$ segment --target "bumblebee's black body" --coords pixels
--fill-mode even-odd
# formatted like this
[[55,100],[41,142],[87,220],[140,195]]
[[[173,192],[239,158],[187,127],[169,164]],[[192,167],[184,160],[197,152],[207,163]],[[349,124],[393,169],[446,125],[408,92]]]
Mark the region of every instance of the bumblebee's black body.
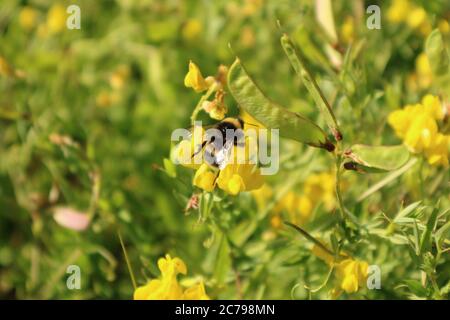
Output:
[[[228,153],[230,152],[233,145],[235,146],[240,144],[244,135],[240,133],[236,134],[236,130],[242,130],[244,125],[243,119],[238,118],[225,118],[225,119],[213,126],[213,128],[219,131],[222,137],[221,141],[216,141],[216,135],[207,136],[204,142],[203,141],[199,150],[193,154],[192,158],[198,153],[205,149],[204,155],[206,163],[215,168],[222,168],[226,164],[227,158]],[[233,137],[233,141],[230,141],[227,136],[227,134],[230,130],[234,133]]]
[[[244,124],[244,123],[242,119],[238,118],[227,118],[217,124],[214,128],[220,131],[222,135],[222,140],[225,144],[226,140],[227,130],[231,130],[235,131],[239,129],[243,130]],[[233,141],[234,139],[233,144],[236,145],[238,144],[239,137],[235,135]],[[215,138],[213,135],[209,141],[214,143]]]

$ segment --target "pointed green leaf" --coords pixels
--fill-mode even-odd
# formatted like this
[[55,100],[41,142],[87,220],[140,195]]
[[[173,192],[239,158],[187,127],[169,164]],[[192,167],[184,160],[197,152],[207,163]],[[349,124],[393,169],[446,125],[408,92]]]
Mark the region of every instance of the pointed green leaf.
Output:
[[323,130],[313,122],[297,113],[292,112],[276,104],[268,99],[249,76],[237,57],[228,73],[228,86],[231,93],[239,105],[247,112],[266,127],[272,129],[279,129],[279,136],[295,140],[312,146],[324,148],[330,151],[334,150],[334,146],[327,138]]
[[303,55],[294,45],[290,38],[285,33],[281,38],[281,44],[289,60],[297,74],[301,79],[308,91],[312,96],[316,104],[323,115],[327,124],[337,141],[342,140],[342,135],[333,112],[326,98],[315,80],[313,75],[307,66],[304,60]]
[[422,235],[420,243],[420,254],[427,252],[425,251],[429,251],[432,245],[432,233],[434,230],[436,226],[437,218],[439,210],[438,207],[434,207],[432,212],[427,222],[426,228],[423,234]]
[[352,160],[344,164],[345,169],[354,170],[364,173],[370,173],[383,172],[395,170],[403,166],[409,160],[410,154],[406,147],[402,145],[392,146],[372,146],[357,144],[352,147],[344,153],[344,156]]

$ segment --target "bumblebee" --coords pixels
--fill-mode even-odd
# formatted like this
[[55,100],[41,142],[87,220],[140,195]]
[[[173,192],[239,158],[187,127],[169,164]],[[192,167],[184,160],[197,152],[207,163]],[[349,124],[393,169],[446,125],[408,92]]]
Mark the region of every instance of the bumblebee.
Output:
[[[244,139],[245,135],[243,131],[244,127],[244,121],[239,118],[233,118],[229,117],[224,119],[216,124],[209,127],[206,131],[205,140],[199,145],[199,149],[193,153],[192,158],[200,152],[204,151],[204,159],[207,164],[214,168],[223,169],[228,162],[233,146],[244,146]],[[216,129],[214,130],[208,130],[210,129]]]

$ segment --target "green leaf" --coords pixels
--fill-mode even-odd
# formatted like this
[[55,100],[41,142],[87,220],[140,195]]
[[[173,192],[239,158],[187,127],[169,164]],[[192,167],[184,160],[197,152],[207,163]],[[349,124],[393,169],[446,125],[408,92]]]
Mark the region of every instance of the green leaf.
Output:
[[435,28],[435,30],[431,32],[426,41],[425,48],[426,53],[433,73],[437,78],[444,77],[449,77],[450,60],[449,55],[445,47],[442,36],[439,30]]
[[450,221],[449,221],[443,225],[440,229],[436,231],[435,236],[437,243],[439,243],[439,244],[447,237],[450,230]]
[[334,114],[326,98],[315,80],[314,76],[307,66],[300,50],[296,48],[290,38],[285,33],[281,38],[281,43],[284,50],[297,75],[301,78],[303,83],[313,98],[320,111],[323,115],[327,124],[337,141],[342,140],[342,136]]
[[426,228],[423,234],[422,235],[420,245],[420,254],[427,252],[425,251],[429,251],[432,245],[432,233],[436,226],[437,218],[439,210],[437,206],[435,207],[434,207],[432,212],[427,222]]
[[334,146],[327,138],[323,130],[313,122],[297,113],[292,112],[276,104],[268,99],[262,92],[249,76],[237,57],[228,74],[228,86],[231,93],[240,106],[253,117],[260,122],[266,127],[272,129],[279,129],[280,136],[286,138],[291,139],[316,147],[324,148],[330,151],[334,151]]
[[344,167],[349,170],[354,170],[363,173],[372,173],[392,171],[400,168],[409,160],[410,154],[406,147],[402,145],[392,146],[371,146],[358,144],[352,146],[350,150],[347,150],[343,155],[352,160],[344,164]]
[[401,219],[408,216],[416,210],[421,203],[421,201],[417,201],[409,205],[405,208],[400,211],[396,216],[393,221],[395,223],[399,221],[401,221]]
[[421,285],[420,281],[414,280],[404,280],[404,282],[409,289],[412,293],[419,297],[426,297],[428,293],[427,292],[426,288],[425,288]]

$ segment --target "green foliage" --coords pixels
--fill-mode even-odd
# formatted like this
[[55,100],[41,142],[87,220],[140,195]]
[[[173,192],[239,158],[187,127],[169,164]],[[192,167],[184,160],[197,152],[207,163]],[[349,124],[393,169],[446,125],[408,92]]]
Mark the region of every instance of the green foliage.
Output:
[[[382,29],[367,30],[362,1],[330,1],[334,22],[324,29],[317,21],[314,1],[281,0],[199,1],[76,0],[81,9],[81,30],[62,29],[50,32],[62,22],[49,13],[59,4],[65,8],[74,1],[2,0],[0,8],[0,299],[130,299],[133,295],[133,280],[139,286],[161,275],[156,261],[166,254],[182,258],[188,269],[187,283],[204,279],[207,294],[214,299],[328,299],[339,283],[337,270],[312,253],[313,245],[319,243],[333,252],[381,267],[381,289],[360,288],[356,293],[341,293],[340,299],[448,299],[450,290],[450,173],[448,168],[429,165],[421,154],[410,155],[387,122],[388,115],[401,107],[418,103],[426,93],[436,95],[449,110],[449,34],[442,26],[450,14],[448,1],[413,1],[427,14],[422,26],[412,27],[410,21],[391,22],[387,13],[393,1],[381,2]],[[204,76],[215,75],[220,64],[229,66],[228,83],[223,86],[229,116],[238,116],[240,107],[269,128],[280,128],[280,170],[276,175],[266,177],[267,194],[244,192],[232,197],[219,190],[210,194],[192,186],[193,170],[172,164],[173,150],[169,137],[175,128],[189,128],[194,107],[199,105],[197,119],[209,124],[216,123],[202,110],[201,95],[182,85],[191,59],[198,65]],[[90,221],[85,230],[73,230],[54,219],[57,208],[72,208]],[[81,272],[81,290],[69,290],[66,285],[68,265],[79,265]],[[425,54],[429,61],[430,72],[421,73],[418,58]],[[450,134],[448,112],[439,129],[445,136]],[[24,14],[25,5],[35,11],[34,19]],[[334,152],[327,152],[310,146],[321,147]],[[333,28],[337,37],[328,35]]]

